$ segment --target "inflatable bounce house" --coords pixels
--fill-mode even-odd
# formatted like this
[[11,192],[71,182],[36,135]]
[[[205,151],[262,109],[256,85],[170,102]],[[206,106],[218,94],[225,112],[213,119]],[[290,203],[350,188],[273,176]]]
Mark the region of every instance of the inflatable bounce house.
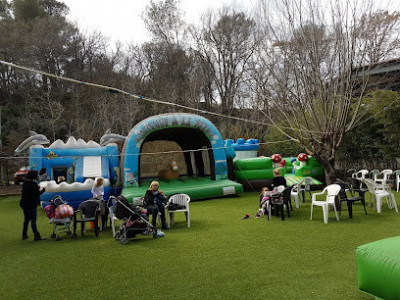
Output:
[[257,153],[259,145],[257,139],[251,139],[244,141],[244,139],[239,139],[236,141],[229,139],[224,142],[226,146],[230,145],[235,150],[236,156],[233,161],[234,175],[235,180],[243,185],[244,189],[249,191],[258,190],[265,186],[269,186],[272,182],[273,177],[273,170],[276,168],[281,168],[281,173],[285,178],[289,185],[297,184],[305,177],[313,177],[312,184],[317,185],[323,184],[319,180],[323,179],[323,168],[315,159],[308,155],[301,153],[296,158],[292,157],[284,158],[279,154],[275,154],[270,157],[257,157]]
[[[245,141],[244,140],[243,138],[240,138],[235,141],[231,139],[227,139],[225,142],[226,147],[230,144],[230,146],[234,149],[236,156],[232,159],[236,160],[248,158],[253,158],[257,157],[257,155],[259,147],[259,143],[257,139],[249,139]],[[229,140],[229,144],[228,143]]]
[[[228,179],[227,155],[222,137],[216,127],[206,118],[194,114],[172,113],[150,117],[140,122],[131,130],[126,140],[122,154],[123,188],[122,193],[130,202],[136,198],[143,196],[149,187],[152,180],[160,180],[160,190],[164,191],[167,196],[177,193],[186,193],[193,199],[203,199],[237,194],[243,191],[242,185]],[[160,153],[163,149],[171,155],[171,149],[176,150],[169,159],[163,158]],[[172,148],[161,148],[168,143]],[[165,166],[169,172],[160,172]],[[171,176],[163,178],[161,174],[169,174]],[[173,163],[164,163],[169,160]]]
[[94,179],[100,176],[104,178],[104,187],[105,193],[104,198],[107,199],[112,194],[117,194],[121,189],[119,186],[119,153],[117,144],[113,143],[103,146],[93,141],[86,142],[81,139],[76,140],[72,135],[65,144],[61,139],[56,141],[47,148],[43,148],[44,141],[33,140],[27,144],[27,140],[33,138],[31,137],[22,143],[30,146],[29,161],[30,169],[39,171],[44,167],[51,180],[39,184],[46,187],[46,191],[41,195],[42,207],[45,207],[54,196],[59,195],[76,209],[82,201],[92,198],[91,190],[94,184]]
[[[111,133],[109,129],[101,138],[100,144],[93,141],[88,142],[70,137],[66,143],[58,139],[47,148],[42,145],[50,143],[45,136],[31,132],[31,136],[22,143],[15,151],[19,153],[25,149],[30,148],[30,168],[39,171],[44,167],[52,180],[40,184],[46,185],[46,191],[41,197],[42,205],[46,205],[55,195],[59,195],[77,209],[79,203],[92,197],[91,191],[95,177],[104,177],[105,199],[112,195],[117,195],[121,192],[130,202],[143,196],[153,180],[160,181],[160,189],[168,196],[177,193],[186,193],[194,200],[220,197],[239,194],[245,189],[253,191],[269,185],[273,178],[273,170],[279,166],[289,185],[299,182],[307,175],[317,179],[323,175],[323,169],[313,158],[302,153],[296,158],[283,158],[277,154],[270,157],[257,157],[259,144],[257,139],[223,140],[217,128],[207,119],[198,115],[182,113],[171,113],[150,117],[140,122],[132,129],[127,137]],[[118,149],[117,141],[125,141],[121,154]],[[322,183],[314,179],[315,184]]]
[[395,236],[365,244],[357,247],[356,252],[356,256],[358,268],[358,285],[360,290],[378,299],[400,299],[400,254],[398,250],[400,246],[400,236]]

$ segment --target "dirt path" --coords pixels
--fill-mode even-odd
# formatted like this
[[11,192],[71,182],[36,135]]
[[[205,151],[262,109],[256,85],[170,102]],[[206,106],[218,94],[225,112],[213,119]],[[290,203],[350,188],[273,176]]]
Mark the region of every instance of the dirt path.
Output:
[[0,186],[0,196],[20,195],[21,193],[21,186],[17,185],[11,185],[9,186]]

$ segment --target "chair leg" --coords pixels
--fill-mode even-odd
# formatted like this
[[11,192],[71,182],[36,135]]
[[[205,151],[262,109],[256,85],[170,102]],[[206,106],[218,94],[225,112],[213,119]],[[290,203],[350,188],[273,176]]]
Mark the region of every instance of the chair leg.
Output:
[[365,204],[365,200],[364,199],[360,201],[362,202],[366,215],[367,215],[366,205]]
[[329,206],[326,205],[322,206],[323,214],[324,223],[327,224],[328,222],[328,207]]
[[382,203],[381,204],[382,200],[382,197],[378,196],[376,196],[376,205],[377,213],[381,213],[381,209]]
[[[350,220],[351,218],[352,220],[352,208],[353,202],[351,201],[347,201],[348,211]],[[340,217],[340,212],[339,215]]]
[[76,238],[76,233],[77,223],[74,219],[73,226],[73,237]]
[[84,235],[85,227],[85,222],[81,222],[81,235],[83,236]]
[[310,190],[308,191],[310,195],[310,198],[312,198],[312,194]]
[[268,220],[270,220],[271,216],[271,210],[272,206],[268,201]]
[[387,198],[388,207],[389,209],[393,209],[393,205],[392,200],[390,195],[388,195]]
[[190,211],[186,212],[185,211],[186,217],[188,228],[190,228]]
[[294,199],[297,210],[299,207],[299,199],[298,195],[294,195]]
[[94,226],[95,236],[98,237],[99,233],[99,227],[98,222],[94,222]]
[[337,221],[339,221],[339,219],[336,208],[335,204],[333,204],[333,206],[335,214]]
[[116,233],[115,230],[115,225],[114,216],[110,214],[110,219],[111,219],[110,221],[112,229],[113,235],[114,238]]
[[169,229],[170,227],[170,216],[171,212],[169,211],[167,211],[167,225]]
[[310,220],[312,220],[313,210],[313,206],[311,203],[311,213]]
[[281,205],[279,205],[279,209],[281,213],[281,219],[284,220],[284,209],[283,204]]
[[396,213],[398,213],[398,209],[394,194],[392,192],[391,194],[392,202],[395,209]]

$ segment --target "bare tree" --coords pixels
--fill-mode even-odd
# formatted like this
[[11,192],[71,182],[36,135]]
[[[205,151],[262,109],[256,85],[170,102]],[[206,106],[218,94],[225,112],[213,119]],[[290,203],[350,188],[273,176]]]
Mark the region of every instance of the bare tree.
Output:
[[221,112],[228,115],[230,110],[234,107],[234,102],[242,85],[248,62],[252,56],[258,44],[254,34],[255,26],[255,22],[243,12],[238,12],[225,8],[216,13],[209,11],[202,19],[202,24],[200,29],[193,28],[191,32],[195,42],[195,53],[201,58],[208,70],[207,74],[211,75],[212,84],[215,86],[221,106]]
[[143,18],[146,27],[151,34],[154,42],[169,45],[181,45],[181,43],[184,39],[186,35],[186,25],[182,17],[182,12],[178,6],[180,1],[174,0],[163,0],[155,1],[151,0],[149,5],[146,6]]
[[53,140],[54,142],[56,139],[56,134],[61,128],[62,124],[63,123],[59,122],[65,110],[61,102],[51,98],[50,91],[41,96],[37,104],[38,115],[42,121],[44,123],[47,125],[51,132]]
[[358,37],[362,48],[360,50],[367,53],[366,60],[369,63],[376,63],[389,58],[398,57],[399,53],[400,39],[399,33],[400,29],[400,12],[395,12],[391,13],[387,11],[377,10],[379,11],[368,12],[361,17],[358,28]]
[[[258,70],[267,71],[269,76],[267,84],[269,92],[262,95],[269,103],[275,115],[271,116],[266,114],[281,133],[299,144],[309,154],[323,165],[327,183],[333,182],[336,177],[334,168],[336,151],[341,144],[345,134],[363,121],[360,117],[360,111],[368,78],[368,66],[363,69],[365,76],[359,77],[358,81],[354,80],[354,69],[368,63],[366,49],[359,37],[359,32],[362,16],[373,15],[373,6],[367,1],[348,1],[334,0],[325,2],[324,7],[318,1],[308,0],[304,1],[285,0],[277,2],[275,8],[267,7],[267,1],[260,1],[259,12],[262,12],[259,22],[263,25],[261,29],[265,37],[261,63],[266,67]],[[391,35],[387,32],[386,37]]]

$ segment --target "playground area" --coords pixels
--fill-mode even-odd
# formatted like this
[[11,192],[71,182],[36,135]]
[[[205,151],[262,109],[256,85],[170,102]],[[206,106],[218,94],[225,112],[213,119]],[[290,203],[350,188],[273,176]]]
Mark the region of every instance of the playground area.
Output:
[[[121,265],[123,275],[129,271],[120,262],[127,261],[141,276],[137,278],[159,282],[165,280],[171,297],[193,298],[192,291],[198,291],[198,298],[204,298],[204,288],[213,287],[206,295],[218,295],[219,283],[224,285],[222,298],[234,298],[238,295],[244,296],[280,299],[303,296],[318,299],[323,293],[329,299],[368,299],[367,294],[378,295],[397,294],[395,287],[385,288],[385,279],[397,280],[397,260],[380,264],[385,255],[369,255],[378,249],[392,250],[380,244],[370,247],[370,243],[397,235],[393,225],[399,222],[397,203],[400,171],[381,171],[351,170],[334,184],[326,185],[322,165],[304,152],[287,158],[277,153],[270,156],[258,156],[258,139],[223,140],[217,128],[207,119],[194,114],[174,113],[150,117],[135,125],[126,137],[108,131],[100,138],[100,143],[69,137],[67,141],[56,140],[48,147],[42,146],[50,142],[45,136],[33,132],[15,151],[21,152],[29,148],[29,170],[45,171],[50,176],[38,185],[46,190],[40,197],[41,205],[50,221],[43,219],[43,211],[38,212],[42,235],[55,238],[41,244],[40,248],[56,240],[67,245],[70,260],[93,261],[98,256],[88,257],[95,247],[103,247],[102,263]],[[156,212],[152,212],[146,194],[157,195],[161,190],[168,221],[167,226],[161,202]],[[18,196],[4,196],[0,205],[8,206],[10,215],[18,215]],[[90,199],[97,179],[102,178],[104,199]],[[129,243],[128,239],[132,239],[131,245],[143,247],[132,252],[114,249],[117,239],[122,244]],[[76,234],[77,225],[90,221],[95,225],[83,234]],[[278,288],[287,283],[288,278],[293,278],[299,288],[282,291]],[[371,264],[383,275],[378,285],[368,270]],[[73,236],[60,237],[57,225],[63,226],[69,232],[73,221]],[[172,204],[178,204],[185,214],[179,214],[170,227],[170,216],[175,214]],[[271,288],[260,294],[256,286],[260,285],[260,275]],[[93,215],[86,214],[84,205],[96,205]],[[186,197],[186,202],[172,203],[177,194]],[[163,231],[159,230],[155,221],[160,211],[161,217]],[[53,232],[49,233],[42,229],[48,221],[53,225]],[[111,224],[118,223],[117,228],[101,227],[108,218]],[[173,285],[188,278],[190,283],[183,288]],[[140,289],[129,280],[128,289]],[[343,275],[348,286],[342,292]],[[160,297],[155,287],[152,297]],[[391,222],[391,231],[386,230],[387,222]],[[67,202],[55,204],[59,197]],[[342,262],[348,266],[344,276]],[[207,273],[216,268],[217,272],[211,276]],[[110,293],[101,294],[104,298],[112,297]],[[116,142],[123,142],[122,152]],[[77,253],[84,248],[89,254]],[[320,286],[330,289],[321,293]],[[18,236],[17,230],[12,227],[11,232]],[[154,277],[154,269],[162,272]],[[68,264],[60,257],[58,263]],[[55,217],[51,217],[51,209],[55,211]],[[120,207],[128,210],[124,215]],[[158,187],[152,190],[154,181]],[[161,257],[155,259],[159,250]],[[116,285],[118,276],[113,276]],[[89,235],[94,230],[95,237]],[[98,221],[100,214],[103,222]],[[311,281],[316,285],[308,286]],[[39,255],[38,260],[45,258]]]
[[[92,10],[70,0],[0,0],[0,96],[0,254],[2,258],[0,277],[0,299],[341,299],[400,299],[400,133],[400,116],[397,112],[400,101],[400,34],[400,10],[388,3],[332,0],[324,6],[318,1],[221,1],[192,3],[188,0],[116,1],[109,5],[92,5]],[[91,30],[83,22],[97,21],[100,29]],[[107,26],[106,20],[121,28]]]
[[[154,239],[144,236],[133,239],[126,245],[122,245],[112,237],[112,230],[108,228],[95,237],[89,227],[84,236],[66,236],[59,242],[50,239],[51,228],[47,218],[41,210],[38,214],[38,226],[47,240],[38,243],[31,240],[25,241],[20,240],[20,225],[22,219],[17,196],[0,198],[0,225],[2,229],[0,252],[3,259],[2,266],[0,296],[5,299],[26,298],[57,299],[86,298],[124,298],[128,293],[136,298],[195,299],[215,298],[226,299],[249,298],[260,299],[374,299],[357,290],[357,266],[355,250],[359,245],[397,235],[400,222],[399,215],[386,208],[379,214],[369,206],[367,216],[361,204],[354,205],[353,218],[349,219],[345,208],[338,223],[331,211],[328,225],[324,224],[322,210],[316,210],[310,222],[310,197],[284,221],[273,215],[269,222],[265,216],[258,219],[252,217],[258,206],[259,193],[246,192],[240,197],[191,202],[191,228],[187,227],[183,215],[177,215],[176,223],[163,238]],[[251,214],[250,220],[242,220],[243,213]],[[399,204],[400,194],[395,192],[396,199]],[[105,284],[93,284],[99,280]]]

